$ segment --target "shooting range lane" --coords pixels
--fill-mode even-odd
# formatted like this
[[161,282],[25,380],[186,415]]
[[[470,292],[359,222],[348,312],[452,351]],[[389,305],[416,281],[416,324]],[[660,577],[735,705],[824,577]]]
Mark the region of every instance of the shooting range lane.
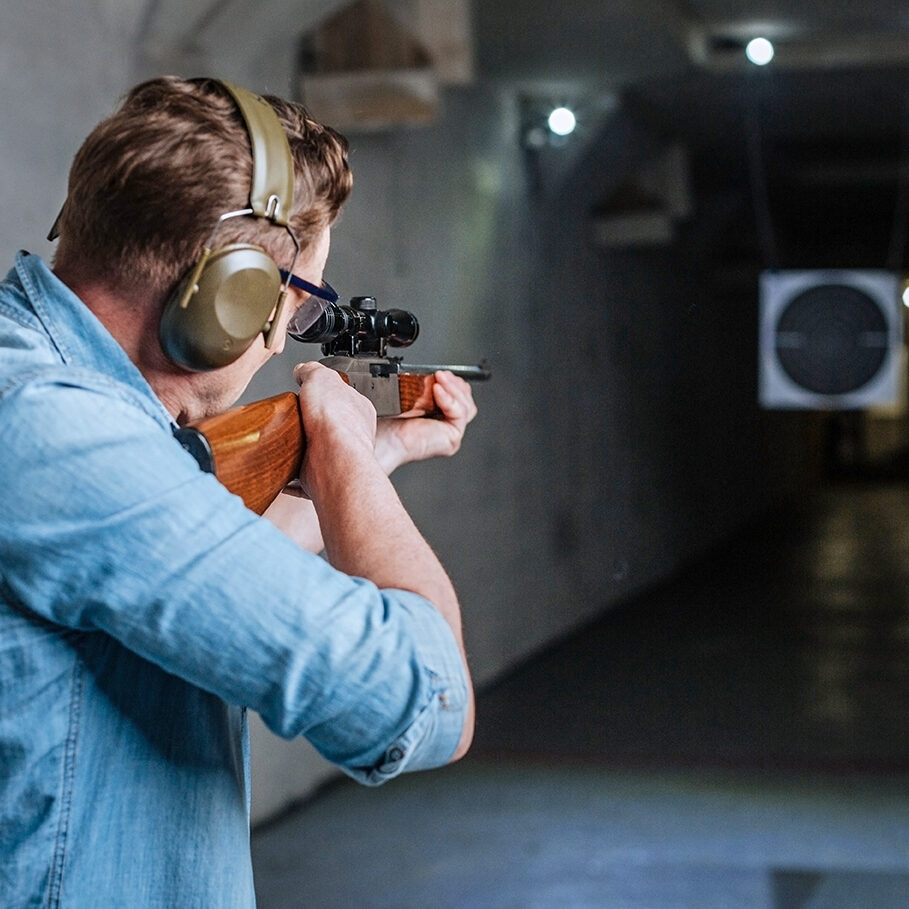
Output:
[[297,812],[254,833],[253,843],[260,907],[536,907],[746,907],[830,909],[841,906],[905,907],[909,884],[909,491],[901,475],[841,483],[820,492],[801,508],[772,515],[674,582],[628,603],[521,667],[479,698],[477,742],[465,761],[440,771],[406,777],[374,792],[344,781],[330,787]]

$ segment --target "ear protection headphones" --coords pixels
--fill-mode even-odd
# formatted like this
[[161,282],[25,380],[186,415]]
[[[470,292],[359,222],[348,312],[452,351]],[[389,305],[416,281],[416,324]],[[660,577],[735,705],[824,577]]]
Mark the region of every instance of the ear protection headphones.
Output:
[[226,220],[243,215],[261,218],[286,229],[295,244],[294,262],[299,252],[299,243],[288,223],[293,205],[294,166],[287,137],[273,108],[261,97],[229,83],[220,82],[237,104],[250,138],[253,160],[252,178],[248,208],[224,213],[219,218],[200,257],[165,304],[159,328],[159,338],[164,351],[171,360],[191,370],[204,371],[228,365],[242,355],[258,334],[264,333],[267,348],[272,347],[288,289],[273,259],[259,245],[234,243],[215,248],[212,241],[217,230]]

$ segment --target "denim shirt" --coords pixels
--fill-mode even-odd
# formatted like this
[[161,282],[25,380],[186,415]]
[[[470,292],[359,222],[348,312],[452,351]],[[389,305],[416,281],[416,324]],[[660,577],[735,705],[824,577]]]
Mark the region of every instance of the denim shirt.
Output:
[[326,757],[362,783],[378,784],[404,771],[438,766],[449,759],[460,736],[466,704],[466,682],[454,636],[432,605],[410,592],[386,590],[336,571],[244,507],[173,440],[171,418],[131,361],[93,314],[36,257],[22,252],[0,289],[0,798],[0,906],[247,907],[254,905],[249,843],[247,708],[255,709],[281,737],[305,736]]

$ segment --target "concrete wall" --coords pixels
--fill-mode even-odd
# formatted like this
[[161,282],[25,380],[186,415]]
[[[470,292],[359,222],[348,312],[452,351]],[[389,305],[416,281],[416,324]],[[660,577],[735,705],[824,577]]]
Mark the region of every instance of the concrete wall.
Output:
[[[397,475],[400,492],[454,577],[463,599],[468,645],[478,682],[489,682],[530,653],[633,594],[669,576],[809,475],[806,420],[759,413],[755,404],[756,285],[746,282],[729,294],[712,287],[699,254],[706,242],[697,215],[672,247],[642,252],[603,253],[590,240],[589,207],[656,146],[651,135],[620,111],[570,166],[543,159],[539,186],[518,141],[517,100],[508,88],[482,84],[445,93],[445,118],[428,129],[351,138],[356,191],[335,232],[326,276],[345,295],[372,293],[383,307],[400,306],[417,312],[423,332],[407,357],[415,362],[492,362],[493,382],[475,388],[481,411],[458,457],[450,461],[408,466]],[[69,161],[87,131],[143,71],[134,50],[144,4],[37,0],[3,14],[0,49],[3,82],[0,169],[5,217],[0,225],[0,252],[7,261],[19,246],[46,253],[44,236],[62,200]],[[279,743],[257,724],[254,729],[254,811],[259,819],[306,792],[330,771],[304,743]],[[248,399],[289,388],[291,365],[319,351],[300,348],[277,359],[254,381]],[[242,81],[242,73],[211,71]]]
[[7,264],[19,247],[44,256],[52,248],[45,238],[65,196],[69,163],[90,128],[113,107],[119,95],[134,81],[135,52],[133,39],[144,3],[139,0],[126,0],[118,4],[96,0],[36,0],[28,3],[5,3],[0,14],[0,117],[0,185],[2,189],[3,217],[0,221],[0,253]]

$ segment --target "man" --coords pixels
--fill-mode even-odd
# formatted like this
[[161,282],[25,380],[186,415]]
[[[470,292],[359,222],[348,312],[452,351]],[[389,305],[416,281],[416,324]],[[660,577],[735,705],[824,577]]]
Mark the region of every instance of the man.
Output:
[[[248,760],[244,710],[254,708],[278,735],[307,737],[320,752],[363,783],[377,784],[405,770],[439,766],[464,754],[472,736],[473,708],[455,593],[445,572],[398,500],[386,474],[403,462],[455,452],[475,408],[466,382],[440,373],[434,390],[442,420],[376,421],[373,406],[328,369],[310,362],[296,369],[307,448],[300,481],[304,497],[283,495],[262,519],[246,509],[173,440],[174,427],[222,411],[237,399],[256,370],[283,346],[285,327],[327,290],[322,281],[331,227],[351,188],[345,141],[287,101],[258,98],[216,81],[164,78],[142,84],[89,136],[73,162],[52,272],[36,257],[21,252],[0,291],[0,474],[0,849],[0,903],[4,906],[251,906],[254,902],[248,839]],[[223,283],[257,287],[258,270],[283,269],[279,287],[246,339],[234,349],[233,328],[217,327],[212,363],[185,353],[194,331],[175,337],[164,327],[194,307],[211,258],[239,250],[257,258],[250,286],[243,265]],[[289,140],[290,187],[266,193],[264,214],[257,206],[261,142],[273,149]],[[263,303],[258,292],[226,316],[226,325]]]

